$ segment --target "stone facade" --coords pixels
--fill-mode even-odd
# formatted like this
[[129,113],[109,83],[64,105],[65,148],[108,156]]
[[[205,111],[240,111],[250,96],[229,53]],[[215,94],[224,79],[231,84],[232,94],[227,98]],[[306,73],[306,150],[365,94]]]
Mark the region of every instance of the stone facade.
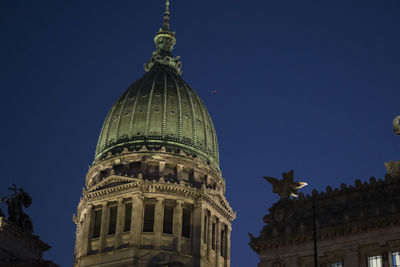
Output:
[[[389,168],[384,180],[371,177],[369,183],[363,183],[357,179],[354,186],[342,184],[339,189],[333,189],[328,186],[325,192],[313,191],[312,195],[305,196],[300,193],[298,198],[280,200],[269,209],[269,214],[265,215],[263,219],[266,224],[258,237],[251,236],[250,246],[260,255],[259,267],[296,267],[309,267],[314,266],[313,217],[313,201],[315,205],[318,258],[319,266],[329,267],[350,266],[368,266],[379,267],[400,266],[400,178],[395,170]],[[392,167],[397,164],[388,164]]]
[[[162,148],[158,151],[148,151],[144,148],[139,151],[125,152],[125,154],[113,155],[91,167],[86,178],[87,190],[83,190],[83,196],[78,207],[78,212],[74,219],[77,225],[75,256],[75,266],[230,266],[230,244],[231,222],[235,216],[224,196],[225,184],[221,174],[204,162],[180,153],[169,152]],[[144,230],[146,204],[154,209],[153,230]],[[165,212],[166,207],[171,207],[173,211],[172,224],[172,231],[166,231]],[[183,231],[183,210],[188,213],[190,223],[185,237]],[[99,235],[95,234],[95,217],[101,214]],[[116,210],[115,219],[111,218],[111,210],[114,206]],[[152,180],[145,179],[151,175]],[[109,221],[116,220],[114,225]],[[132,213],[127,212],[127,206]],[[131,216],[128,220],[125,215]]]

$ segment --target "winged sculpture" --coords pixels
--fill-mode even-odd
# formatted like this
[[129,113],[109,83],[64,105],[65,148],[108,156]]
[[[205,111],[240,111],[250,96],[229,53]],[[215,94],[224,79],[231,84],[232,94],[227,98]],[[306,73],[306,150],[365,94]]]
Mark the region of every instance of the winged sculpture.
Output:
[[280,180],[276,178],[263,176],[268,182],[272,184],[273,188],[273,192],[279,194],[281,200],[284,199],[288,199],[290,196],[297,197],[297,190],[307,185],[307,183],[305,182],[295,182],[293,181],[294,173],[294,172],[295,171],[291,170],[287,173],[283,173],[282,175],[282,179]]

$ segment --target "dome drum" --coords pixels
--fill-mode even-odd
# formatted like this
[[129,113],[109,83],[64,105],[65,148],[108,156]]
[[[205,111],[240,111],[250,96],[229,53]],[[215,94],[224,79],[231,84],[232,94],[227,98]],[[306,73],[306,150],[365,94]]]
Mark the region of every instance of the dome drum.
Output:
[[90,168],[86,177],[86,187],[91,188],[100,183],[111,175],[116,175],[124,177],[139,178],[143,180],[158,181],[161,179],[167,182],[183,184],[198,189],[202,187],[219,190],[225,193],[225,182],[221,175],[222,174],[199,158],[193,158],[187,155],[183,152],[177,153],[170,152],[163,147],[158,151],[148,151],[146,146],[139,151],[135,152],[130,152],[126,149],[118,156],[110,156],[102,161],[94,165]]

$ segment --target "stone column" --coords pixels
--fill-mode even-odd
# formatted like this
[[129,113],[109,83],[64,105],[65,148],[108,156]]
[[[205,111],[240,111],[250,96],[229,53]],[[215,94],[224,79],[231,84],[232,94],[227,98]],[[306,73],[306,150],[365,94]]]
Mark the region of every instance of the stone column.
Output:
[[161,236],[163,224],[163,200],[165,199],[157,197],[156,199],[154,219],[154,246],[157,248],[161,247]]
[[[82,246],[81,252],[82,250],[82,255],[87,255],[89,252],[90,247],[89,245],[91,237],[91,231],[90,233],[91,227],[91,222],[93,219],[94,214],[91,213],[93,213],[93,209],[92,205],[88,205],[88,206],[84,215],[83,224],[81,228],[80,229],[80,237],[82,238],[81,242]],[[79,220],[78,223],[80,223]]]
[[159,164],[159,175],[160,177],[164,177],[164,173],[166,162],[160,161]]
[[181,243],[182,225],[182,221],[183,205],[183,201],[179,200],[177,200],[175,206],[173,218],[173,225],[174,245],[174,249],[177,251],[181,251]]
[[204,210],[202,209],[201,202],[199,203],[195,203],[194,206],[191,221],[192,240],[191,240],[194,259],[195,265],[193,266],[200,266],[201,249],[202,241],[202,234],[203,218]]
[[143,197],[140,195],[134,195],[132,198],[132,206],[131,225],[130,229],[131,233],[130,242],[129,241],[130,246],[138,247],[140,246],[140,242],[142,230],[143,214]]
[[177,177],[178,181],[182,181],[183,177],[182,176],[184,165],[182,164],[177,164]]
[[105,202],[102,207],[102,213],[101,224],[99,242],[99,252],[103,251],[105,247],[105,239],[107,234],[108,226],[108,204],[109,203]]
[[231,226],[228,225],[226,229],[226,256],[225,265],[226,267],[230,267],[230,257],[231,241]]
[[216,249],[215,247],[216,259],[215,266],[218,267],[220,267],[219,260],[220,256],[221,240],[220,231],[221,233],[221,224],[217,219],[216,226]]
[[210,259],[210,255],[212,244],[212,218],[211,211],[208,215],[208,225],[207,242],[207,257],[208,261]]
[[121,234],[123,230],[123,224],[125,220],[125,212],[124,207],[123,200],[121,197],[118,201],[117,215],[116,230],[115,238],[114,247],[117,248],[120,246],[121,242]]

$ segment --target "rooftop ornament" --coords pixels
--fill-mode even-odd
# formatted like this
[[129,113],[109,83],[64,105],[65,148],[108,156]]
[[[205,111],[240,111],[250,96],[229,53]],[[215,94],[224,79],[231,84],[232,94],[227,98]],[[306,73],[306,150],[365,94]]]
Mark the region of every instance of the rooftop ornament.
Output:
[[400,135],[400,115],[398,115],[398,116],[394,118],[393,123],[393,130],[396,135]]
[[297,197],[297,190],[307,185],[307,183],[305,182],[295,182],[293,181],[294,173],[294,172],[295,171],[291,170],[287,173],[283,173],[282,176],[282,180],[278,180],[277,178],[269,177],[264,176],[264,177],[268,182],[272,184],[273,188],[273,192],[279,194],[281,200],[290,198],[290,196]]
[[178,56],[174,58],[173,57],[171,52],[176,42],[175,32],[171,32],[169,23],[170,17],[169,7],[170,5],[170,1],[166,0],[166,9],[164,13],[164,18],[162,28],[160,28],[158,32],[154,38],[154,42],[156,46],[156,51],[154,51],[152,56],[150,60],[147,64],[144,64],[144,68],[147,73],[156,63],[168,66],[175,70],[178,75],[181,75],[182,71],[181,72],[182,63],[179,61],[180,57]]
[[[387,170],[387,174],[391,177],[400,177],[400,161],[392,161],[388,162],[385,162],[385,165]],[[393,130],[396,135],[400,135],[400,115],[399,115],[395,117],[393,121]]]
[[[29,194],[24,191],[23,188],[17,188],[15,184],[12,185],[14,186],[7,189],[12,192],[9,196],[0,198],[0,203],[5,203],[8,207],[8,221],[17,225],[23,229],[27,232],[32,233],[33,231],[33,225],[31,220],[28,215],[23,212],[22,206],[27,208],[32,204],[32,199]],[[5,215],[0,209],[0,217],[5,217]]]

